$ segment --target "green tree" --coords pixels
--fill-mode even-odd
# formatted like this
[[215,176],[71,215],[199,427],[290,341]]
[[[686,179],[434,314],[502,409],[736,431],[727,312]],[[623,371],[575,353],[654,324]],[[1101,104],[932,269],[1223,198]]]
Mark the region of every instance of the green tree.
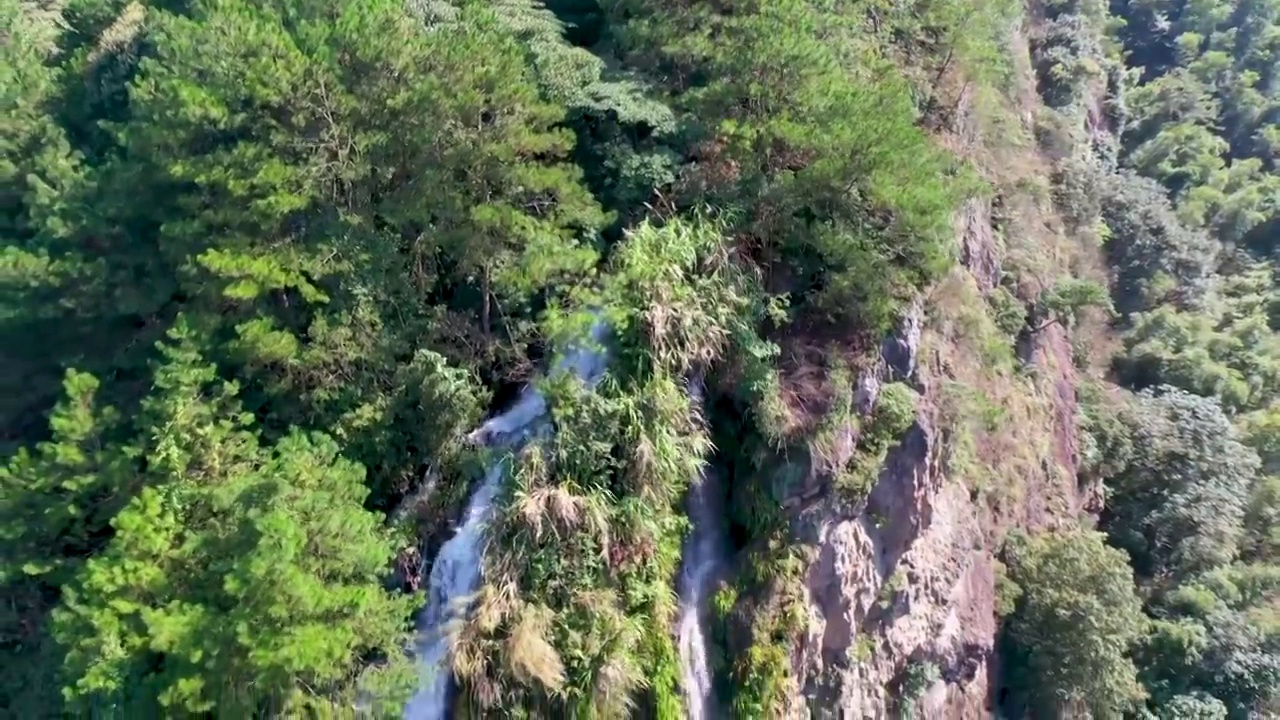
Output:
[[1124,351],[1115,362],[1122,380],[1136,388],[1166,384],[1209,397],[1217,397],[1228,411],[1252,410],[1271,401],[1280,389],[1280,339],[1270,330],[1275,294],[1270,264],[1247,264],[1228,277],[1216,277],[1196,310],[1181,310],[1170,304],[1130,316],[1131,328],[1124,340]]
[[47,635],[47,612],[58,600],[60,589],[73,578],[85,559],[110,541],[110,521],[136,490],[138,476],[117,432],[120,420],[112,408],[100,408],[95,401],[99,383],[94,377],[71,371],[64,381],[65,396],[49,418],[51,438],[37,445],[33,452],[22,447],[0,470],[0,590],[6,599],[0,614],[0,706],[24,717],[56,716],[60,708],[56,682],[57,655]]
[[219,381],[201,357],[194,336],[180,324],[157,372],[156,390],[144,407],[150,433],[143,451],[147,485],[113,520],[114,536],[103,552],[89,560],[65,591],[62,605],[54,613],[54,636],[65,651],[66,697],[73,708],[130,714],[211,712],[230,717],[333,707],[332,703],[349,701],[364,662],[378,658],[396,661],[407,638],[407,619],[416,599],[386,592],[380,583],[395,548],[379,517],[363,510],[363,469],[338,455],[338,446],[324,435],[293,433],[273,446],[261,445],[251,428],[251,418],[239,410],[234,385]]
[[[619,0],[608,5],[626,23],[618,29],[629,61],[665,70],[673,85],[676,105],[693,120],[691,153],[696,162],[685,166],[675,188],[677,203],[691,206],[705,203],[740,210],[733,231],[743,234],[744,249],[768,276],[787,268],[786,292],[796,309],[806,305],[818,315],[885,330],[906,298],[949,266],[952,211],[977,186],[952,157],[932,146],[917,125],[909,86],[855,30],[861,21],[855,8],[840,11],[800,0],[733,3],[730,8],[702,2],[676,8],[644,0]],[[849,68],[858,68],[872,82],[861,82]]]
[[1117,271],[1116,303],[1119,310],[1126,313],[1149,308],[1167,300],[1190,306],[1203,294],[1214,269],[1217,249],[1205,234],[1185,228],[1178,220],[1163,189],[1156,181],[1126,173],[1108,177],[1102,193],[1102,218],[1110,233],[1108,248],[1111,263]]
[[39,435],[42,414],[56,399],[62,368],[50,364],[31,350],[44,344],[33,321],[57,316],[58,299],[49,292],[75,274],[76,268],[60,261],[42,248],[41,236],[65,234],[66,230],[58,221],[64,194],[82,180],[82,168],[63,131],[51,116],[57,105],[59,72],[50,65],[64,24],[58,6],[15,0],[0,1],[0,32],[6,39],[0,47],[0,236],[5,240],[0,252],[0,328],[5,339],[0,357],[0,446],[8,448],[14,440]]
[[129,498],[134,473],[128,461],[128,450],[110,441],[119,417],[112,408],[98,408],[94,399],[100,383],[93,377],[70,370],[64,383],[65,398],[54,410],[49,420],[52,438],[37,445],[34,453],[21,448],[0,472],[0,540],[6,549],[0,569],[0,584],[16,583],[26,578],[40,581],[51,587],[59,587],[69,580],[81,561],[103,545],[110,520]]
[[1249,489],[1260,465],[1257,455],[1242,443],[1217,402],[1170,388],[1142,391],[1131,408],[1133,451],[1128,467],[1109,480],[1109,518],[1105,526],[1114,543],[1129,551],[1141,576],[1171,574],[1180,578],[1232,562],[1238,553]]
[[1166,705],[1179,706],[1179,697],[1196,696],[1223,707],[1224,714],[1233,718],[1245,718],[1273,711],[1280,701],[1276,688],[1280,683],[1280,630],[1269,607],[1280,587],[1280,568],[1260,565],[1242,565],[1216,569],[1155,597],[1152,609],[1161,619],[1152,624],[1152,632],[1139,647],[1144,682],[1151,690],[1157,711],[1167,714]]
[[1140,636],[1146,623],[1133,583],[1132,572],[1123,553],[1106,545],[1103,534],[1079,529],[1044,534],[1015,543],[1011,549],[1009,567],[1012,579],[1023,591],[1008,628],[1013,654],[1005,659],[1007,669],[1032,714],[1050,716],[1086,712],[1098,717],[1118,717],[1143,696],[1129,652],[1129,645]]

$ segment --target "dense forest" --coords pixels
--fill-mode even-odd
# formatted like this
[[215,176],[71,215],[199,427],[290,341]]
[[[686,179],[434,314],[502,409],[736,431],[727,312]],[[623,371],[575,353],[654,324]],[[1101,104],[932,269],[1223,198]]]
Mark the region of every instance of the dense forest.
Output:
[[[848,517],[869,516],[910,439],[936,430],[939,473],[982,509],[995,640],[988,707],[1002,716],[1231,720],[1280,716],[1280,274],[1280,0],[850,0],[0,0],[0,717],[397,717],[424,680],[413,648],[435,558],[486,476],[501,477],[486,528],[479,584],[449,635],[450,718],[693,718],[674,630],[690,489],[706,471],[720,477],[726,565],[704,610],[715,718],[825,717],[836,711],[801,668],[819,542],[806,532],[818,500]],[[1027,515],[1054,450],[1016,435],[1065,415],[1067,485],[1086,502]],[[895,666],[886,716],[907,717],[930,689],[960,682],[939,659],[917,654]],[[517,403],[531,384],[545,401],[546,428],[508,446],[477,441],[476,427]],[[554,371],[557,356],[603,322],[607,369],[597,383]],[[991,207],[987,230],[1001,257],[985,286],[957,217]],[[919,370],[884,371],[885,343],[923,324]],[[889,615],[916,580],[895,571],[865,604]],[[876,636],[860,635],[838,661],[844,672],[880,652]],[[1055,347],[1066,353],[1060,369],[1038,360]]]

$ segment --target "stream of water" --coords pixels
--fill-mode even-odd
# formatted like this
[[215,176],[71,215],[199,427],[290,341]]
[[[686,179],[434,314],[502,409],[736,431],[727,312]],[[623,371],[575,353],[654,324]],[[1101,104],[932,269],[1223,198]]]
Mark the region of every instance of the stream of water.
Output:
[[[487,521],[505,475],[503,462],[495,461],[469,500],[456,532],[440,549],[430,571],[426,605],[418,619],[418,639],[415,649],[420,678],[418,690],[405,708],[405,720],[443,720],[447,718],[453,676],[450,667],[450,645],[445,629],[449,623],[467,612],[467,600],[479,587]],[[524,389],[515,405],[502,414],[490,419],[469,436],[474,443],[513,450],[546,425],[547,400],[531,385]],[[608,328],[598,318],[589,332],[594,343],[572,345],[560,358],[552,372],[570,372],[593,387],[606,370],[607,357],[602,345]]]
[[[716,708],[708,657],[707,642],[710,594],[725,563],[720,490],[718,479],[712,469],[705,467],[688,492],[687,511],[693,526],[683,549],[681,574],[678,582],[679,608],[677,635],[687,715],[689,720],[704,720],[721,717]],[[689,395],[697,406],[704,402],[701,381],[690,381]]]

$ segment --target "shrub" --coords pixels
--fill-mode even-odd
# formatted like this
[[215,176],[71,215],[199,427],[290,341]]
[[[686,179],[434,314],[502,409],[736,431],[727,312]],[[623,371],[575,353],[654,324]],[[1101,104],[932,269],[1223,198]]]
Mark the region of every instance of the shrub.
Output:
[[914,717],[914,705],[919,699],[941,676],[940,670],[936,664],[930,661],[911,660],[903,672],[903,677],[901,685],[901,698],[899,704],[904,717],[909,718]]
[[1110,477],[1124,470],[1131,459],[1133,450],[1131,432],[1124,419],[1125,404],[1116,399],[1109,397],[1101,384],[1093,382],[1086,382],[1077,387],[1078,423],[1081,450],[1080,475],[1095,478]]
[[1011,292],[1003,286],[997,286],[986,298],[989,303],[992,320],[1003,334],[1012,338],[1018,335],[1027,322],[1027,311],[1023,303]]
[[903,383],[891,383],[884,386],[881,390],[874,409],[872,419],[862,443],[865,447],[876,449],[886,447],[909,428],[915,422],[916,416],[917,395],[910,387]]
[[1022,588],[1010,578],[1008,566],[998,560],[993,560],[995,600],[995,612],[998,617],[1004,618],[1016,611],[1018,601],[1022,595]]
[[1084,231],[1090,233],[1100,217],[1102,210],[1102,190],[1104,171],[1100,164],[1091,158],[1081,156],[1077,153],[1060,161],[1055,167],[1053,177],[1053,200],[1069,229],[1077,233]]
[[1088,18],[1080,14],[1066,13],[1049,20],[1046,24],[1042,38],[1035,48],[1036,71],[1039,77],[1042,94],[1047,105],[1058,109],[1078,103],[1086,82],[1104,75],[1104,54],[1098,39],[1098,33]]
[[1202,693],[1198,693],[1191,695],[1179,695],[1159,707],[1157,715],[1160,720],[1226,720],[1228,714],[1226,706],[1218,699]]
[[1037,314],[1047,318],[1031,330],[1037,332],[1054,323],[1060,323],[1069,328],[1073,327],[1076,323],[1080,312],[1088,308],[1099,308],[1108,313],[1112,311],[1111,299],[1104,287],[1095,281],[1071,277],[1067,277],[1060,280],[1052,287],[1042,292],[1037,303]]

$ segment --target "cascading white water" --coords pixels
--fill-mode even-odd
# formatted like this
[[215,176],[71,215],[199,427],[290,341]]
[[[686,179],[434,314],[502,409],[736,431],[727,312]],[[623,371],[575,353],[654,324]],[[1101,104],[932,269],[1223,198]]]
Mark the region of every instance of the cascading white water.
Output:
[[[719,717],[715,707],[706,639],[710,592],[724,564],[723,550],[725,546],[721,528],[720,491],[716,474],[705,467],[688,492],[688,514],[694,528],[685,542],[678,588],[680,601],[677,630],[678,647],[682,669],[686,709],[689,720],[700,720]],[[703,403],[701,381],[691,381],[689,395],[695,404]]]
[[[479,585],[486,524],[491,506],[499,491],[504,474],[503,462],[495,462],[469,500],[458,530],[440,549],[430,572],[426,606],[418,618],[418,639],[416,652],[420,675],[419,689],[405,708],[405,720],[444,720],[447,715],[452,674],[449,664],[450,645],[444,629],[449,622],[466,612],[466,598],[476,591]],[[473,442],[513,449],[542,428],[546,421],[546,400],[533,386],[525,388],[516,404],[506,412],[487,421],[470,436]],[[608,361],[602,345],[608,327],[598,318],[591,327],[592,345],[572,345],[556,363],[554,372],[570,372],[593,387],[603,374]]]

